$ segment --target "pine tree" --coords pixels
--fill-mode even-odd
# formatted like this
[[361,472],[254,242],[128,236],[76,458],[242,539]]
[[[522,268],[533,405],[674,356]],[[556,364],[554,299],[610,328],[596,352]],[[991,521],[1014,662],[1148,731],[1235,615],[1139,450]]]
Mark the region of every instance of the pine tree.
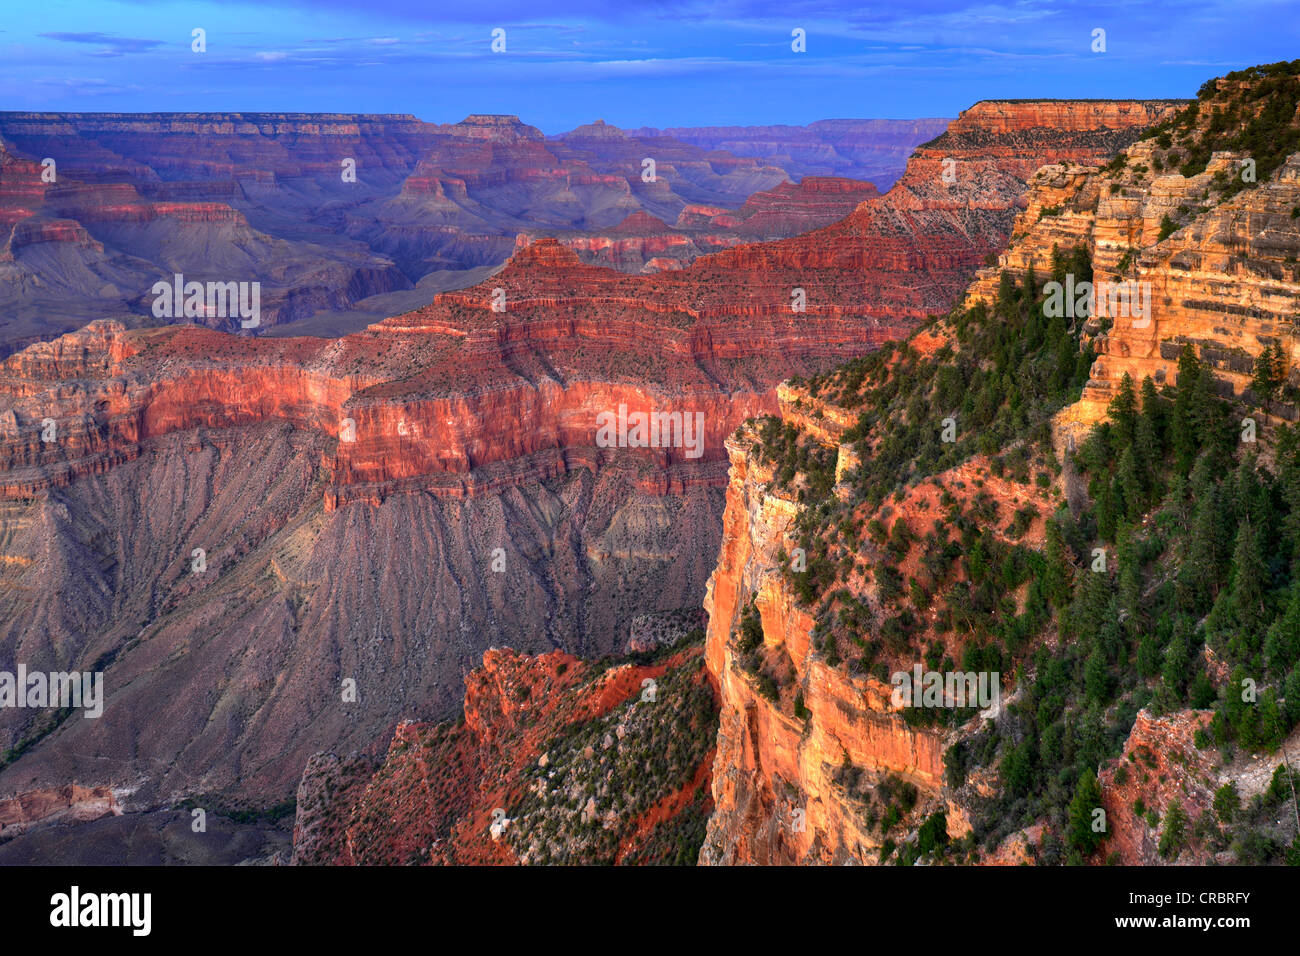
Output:
[[1116,555],[1118,564],[1119,594],[1120,607],[1127,615],[1125,622],[1126,628],[1131,635],[1140,630],[1141,608],[1141,572],[1137,544],[1134,537],[1132,525],[1126,521],[1121,523],[1117,529],[1117,539]]
[[1158,458],[1163,452],[1164,433],[1166,426],[1166,401],[1161,398],[1150,375],[1144,377],[1141,388],[1141,411],[1142,419],[1147,422],[1149,432],[1156,440],[1153,457]]
[[1192,496],[1196,504],[1188,550],[1179,572],[1178,595],[1180,608],[1198,618],[1208,610],[1219,590],[1221,559],[1220,524],[1217,511],[1216,495],[1212,492],[1201,496],[1197,494],[1197,483],[1194,479]]
[[1093,278],[1093,269],[1087,248],[1081,245],[1076,245],[1072,250],[1070,255],[1069,270],[1075,277],[1076,286],[1083,282],[1091,282]]
[[1131,377],[1126,371],[1122,378],[1116,394],[1109,404],[1108,415],[1114,426],[1113,450],[1117,455],[1132,444],[1136,437],[1137,413],[1137,402]]
[[[1190,653],[1187,629],[1183,626],[1176,626],[1174,634],[1166,650],[1165,660],[1162,675],[1164,683],[1173,696],[1174,701],[1182,702],[1187,676],[1187,672],[1190,661]],[[1178,625],[1182,625],[1185,619],[1181,618]]]
[[1064,608],[1069,601],[1073,571],[1067,557],[1067,548],[1060,526],[1056,520],[1050,520],[1046,523],[1044,556],[1046,567],[1044,577],[1044,589],[1047,599],[1058,609]]
[[1285,715],[1288,728],[1293,727],[1300,722],[1300,665],[1296,665],[1291,671],[1286,679],[1284,687],[1285,707]]
[[1281,523],[1280,533],[1285,555],[1290,558],[1293,570],[1293,578],[1300,576],[1300,430],[1284,424],[1278,427],[1275,453],[1278,481],[1286,514]]
[[1097,832],[1093,830],[1094,811],[1101,807],[1102,793],[1095,775],[1091,769],[1085,769],[1078,781],[1068,812],[1067,838],[1069,843],[1086,855],[1093,854],[1105,837],[1105,832]]
[[1158,488],[1160,483],[1158,479],[1159,465],[1164,456],[1164,412],[1161,401],[1150,375],[1143,378],[1141,393],[1141,412],[1137,423],[1134,449],[1139,475],[1144,489],[1149,493]]
[[1190,467],[1200,443],[1192,407],[1197,386],[1203,375],[1195,350],[1191,345],[1184,345],[1180,354],[1176,384],[1177,388],[1171,418],[1171,441],[1178,460],[1178,471],[1186,472]]
[[1117,521],[1123,512],[1122,498],[1117,493],[1115,484],[1105,474],[1100,477],[1101,486],[1096,497],[1096,505],[1095,510],[1099,537],[1103,540],[1113,540]]
[[1266,612],[1264,597],[1264,588],[1267,572],[1259,550],[1257,536],[1251,523],[1247,521],[1239,526],[1232,560],[1233,572],[1232,607],[1237,624],[1236,645],[1236,657],[1253,656],[1258,650]]
[[1264,694],[1259,707],[1259,725],[1260,743],[1265,747],[1271,750],[1277,747],[1284,738],[1287,728],[1273,688],[1269,688]]
[[1159,641],[1154,634],[1149,632],[1143,635],[1139,642],[1136,661],[1139,675],[1144,678],[1152,678],[1161,672],[1163,660],[1162,649]]
[[1111,690],[1111,681],[1108,669],[1108,663],[1101,642],[1097,641],[1094,645],[1093,649],[1086,662],[1084,672],[1085,693],[1088,698],[1103,705],[1108,702]]
[[1064,285],[1068,267],[1066,259],[1061,253],[1058,244],[1053,243],[1051,250],[1051,272],[1052,280]]
[[1116,479],[1122,504],[1116,509],[1131,523],[1139,523],[1145,511],[1145,497],[1142,480],[1139,474],[1136,455],[1131,443],[1124,450],[1120,457]]
[[1276,377],[1276,370],[1277,364],[1272,346],[1267,346],[1255,360],[1251,388],[1261,406],[1267,409],[1268,404],[1273,398],[1278,390],[1280,383]]
[[1183,847],[1187,820],[1186,814],[1179,800],[1173,799],[1170,804],[1166,813],[1163,830],[1159,843],[1158,850],[1161,856],[1167,859],[1171,858],[1176,859]]

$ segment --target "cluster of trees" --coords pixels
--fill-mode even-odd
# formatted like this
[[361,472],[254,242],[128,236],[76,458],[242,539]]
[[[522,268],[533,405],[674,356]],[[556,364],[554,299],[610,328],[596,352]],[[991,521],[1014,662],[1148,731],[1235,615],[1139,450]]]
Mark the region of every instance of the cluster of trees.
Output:
[[[832,497],[834,459],[791,425],[769,418],[759,423],[759,455],[775,466],[778,485],[804,475],[798,499],[806,504],[796,526],[806,558],[803,572],[785,571],[800,599],[810,606],[831,593],[852,562],[835,563],[827,557],[837,540],[844,550],[855,551],[863,532],[844,517],[864,503],[873,509],[920,477],[943,471],[980,452],[994,455],[1011,445],[1013,467],[1022,469],[1035,453],[1050,455],[1050,417],[1079,396],[1094,358],[1091,346],[1080,347],[1081,323],[1043,316],[1042,283],[1032,270],[1021,283],[1004,272],[993,308],[980,304],[949,320],[956,345],[947,345],[926,356],[907,343],[888,343],[879,350],[807,383],[810,391],[844,407],[863,409],[843,441],[856,444],[862,463],[847,478],[854,492],[846,505]],[[1091,281],[1092,269],[1086,250],[1077,247],[1065,253],[1053,248],[1050,277],[1060,282],[1071,273],[1077,282]],[[877,575],[889,586],[887,568]],[[958,617],[969,616],[965,608],[957,607]],[[995,471],[1008,465],[999,458]],[[898,557],[887,555],[891,567]]]
[[[1077,859],[1094,851],[1101,837],[1092,830],[1091,810],[1099,805],[1096,769],[1118,754],[1139,709],[1211,708],[1216,712],[1202,745],[1272,749],[1300,720],[1300,429],[1280,425],[1273,436],[1269,467],[1260,464],[1255,423],[1246,422],[1191,347],[1183,348],[1174,383],[1122,380],[1105,421],[1095,427],[1066,464],[1086,482],[1088,502],[1060,508],[1049,520],[1042,553],[1001,542],[980,514],[949,510],[957,546],[943,533],[923,537],[921,584],[899,577],[890,538],[879,529],[844,527],[844,516],[864,503],[874,509],[911,482],[954,466],[974,453],[1015,449],[1024,460],[1054,460],[1048,441],[1050,416],[1078,396],[1094,357],[1074,326],[1043,315],[1041,285],[1032,270],[1020,284],[1004,272],[993,307],[978,306],[947,319],[955,342],[926,356],[905,343],[887,347],[809,384],[835,402],[863,409],[853,432],[863,463],[849,478],[856,492],[846,504],[825,493],[808,499],[799,519],[811,574],[790,576],[809,605],[819,598],[823,633],[851,595],[836,589],[841,562],[827,557],[837,539],[845,549],[873,536],[883,559],[873,571],[885,599],[884,620],[870,623],[887,646],[912,641],[918,626],[905,604],[924,610],[939,599],[939,628],[965,634],[964,670],[1019,670],[1020,697],[997,726],[991,725],[947,753],[948,782],[957,787],[973,767],[998,765],[1003,788],[976,826],[988,845],[1045,816],[1067,839],[1065,852]],[[1253,391],[1263,402],[1278,396],[1288,373],[1279,349],[1269,348],[1257,364]],[[1051,278],[1092,279],[1084,251],[1053,252]],[[1300,82],[1282,69],[1269,74],[1269,101],[1300,103]],[[1175,857],[1188,837],[1185,821],[1166,822],[1163,851]],[[782,457],[794,455],[787,436],[770,433]],[[957,423],[955,441],[943,441],[941,423],[949,417]],[[1029,647],[1054,624],[1062,640]],[[874,641],[864,645],[866,661],[876,654]],[[1024,587],[1023,605],[1008,597]]]
[[[1045,448],[1050,439],[1048,422],[1053,412],[1078,397],[1095,357],[1090,346],[1080,348],[1080,327],[1071,327],[1065,317],[1046,318],[1041,307],[1042,283],[1032,269],[1020,284],[1008,272],[1001,276],[998,295],[991,310],[981,303],[954,318],[955,343],[924,357],[906,343],[881,349],[826,380],[825,387],[851,408],[860,403],[864,410],[844,440],[861,442],[863,464],[851,477],[860,498],[874,506],[912,479],[951,468],[976,452],[992,455],[1018,441]],[[1078,247],[1066,254],[1053,249],[1052,278],[1062,282],[1068,272],[1079,283],[1092,280],[1092,270],[1086,251]],[[950,418],[953,429],[945,436],[944,422]]]
[[[1260,467],[1251,428],[1242,426],[1230,403],[1218,396],[1211,371],[1188,346],[1180,357],[1176,384],[1158,390],[1149,378],[1137,389],[1125,378],[1109,408],[1109,420],[1096,427],[1074,456],[1094,504],[1075,516],[1063,507],[1048,525],[1043,588],[1063,636],[1059,651],[1038,650],[1025,699],[1014,708],[1001,745],[984,742],[983,754],[990,762],[1000,756],[1005,789],[998,811],[1015,819],[1055,818],[1064,826],[1074,855],[1091,853],[1099,842],[1083,812],[1098,805],[1094,768],[1116,754],[1137,709],[1214,708],[1207,745],[1274,748],[1300,720],[1300,433],[1284,425],[1278,429],[1274,471]],[[1175,856],[1185,840],[1183,822],[1166,822],[1161,851]],[[1206,668],[1206,645],[1232,676],[1217,689]]]
[[[1063,514],[1051,530],[1047,557],[1053,596],[1061,599],[1064,580],[1076,579],[1070,602],[1061,608],[1063,630],[1090,648],[1084,676],[1085,694],[1102,703],[1130,680],[1157,681],[1152,703],[1160,709],[1215,706],[1218,712],[1211,730],[1217,743],[1272,747],[1300,720],[1300,445],[1296,431],[1284,425],[1278,429],[1275,473],[1259,465],[1252,421],[1237,421],[1229,402],[1218,397],[1211,374],[1188,345],[1180,356],[1177,384],[1159,393],[1149,378],[1142,383],[1140,402],[1129,379],[1124,379],[1110,407],[1110,420],[1096,428],[1075,457],[1088,480],[1095,507],[1076,521]],[[1077,545],[1093,535],[1115,562],[1105,573],[1074,573],[1092,554]],[[1206,671],[1204,647],[1206,643],[1233,675],[1226,689],[1216,694]]]
[[[1198,92],[1198,99],[1175,117],[1154,127],[1149,134],[1159,137],[1170,133],[1181,134],[1179,145],[1186,148],[1185,160],[1178,171],[1188,178],[1204,171],[1212,154],[1217,151],[1231,151],[1245,154],[1256,161],[1256,181],[1263,182],[1293,153],[1300,149],[1300,129],[1294,121],[1300,101],[1300,60],[1281,62],[1229,73],[1224,77],[1225,89],[1220,91],[1218,78],[1207,81]],[[1217,184],[1229,196],[1252,185],[1239,175],[1224,175]],[[1197,130],[1197,122],[1203,115],[1204,119]]]

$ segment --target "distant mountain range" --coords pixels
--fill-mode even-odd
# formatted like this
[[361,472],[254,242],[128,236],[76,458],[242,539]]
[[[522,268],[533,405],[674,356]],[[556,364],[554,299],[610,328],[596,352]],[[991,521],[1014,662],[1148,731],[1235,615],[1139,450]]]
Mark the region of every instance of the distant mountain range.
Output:
[[[151,325],[154,283],[182,274],[189,281],[259,283],[259,332],[296,323],[293,332],[336,335],[431,302],[439,291],[472,285],[503,264],[521,235],[558,237],[586,260],[633,272],[679,268],[701,254],[748,240],[783,237],[837,221],[874,190],[865,183],[838,183],[871,175],[892,183],[913,147],[938,132],[943,121],[840,120],[812,126],[726,130],[727,149],[711,144],[716,130],[677,131],[699,142],[653,130],[628,133],[598,121],[550,139],[513,116],[476,115],[444,126],[401,115],[283,114],[73,114],[0,112],[0,313],[0,353],[105,318]],[[201,315],[196,320],[227,331],[241,328],[229,315]],[[813,175],[831,179],[802,189],[791,184]]]

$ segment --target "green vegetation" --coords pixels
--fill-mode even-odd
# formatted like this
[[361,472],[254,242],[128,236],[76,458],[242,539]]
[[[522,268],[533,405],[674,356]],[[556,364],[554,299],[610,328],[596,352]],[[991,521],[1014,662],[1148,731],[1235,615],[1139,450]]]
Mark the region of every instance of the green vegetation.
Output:
[[213,796],[206,795],[183,799],[176,807],[189,811],[197,808],[202,809],[209,815],[226,818],[238,824],[247,825],[263,824],[280,825],[285,821],[292,822],[297,810],[297,800],[292,798],[267,807],[232,806]]
[[[715,739],[719,712],[711,690],[703,675],[703,659],[698,657],[661,677],[653,702],[634,697],[602,717],[577,723],[546,744],[547,761],[528,768],[522,776],[528,794],[507,813],[512,822],[504,835],[517,853],[534,863],[609,864],[615,861],[621,842],[631,837],[638,820],[652,805],[688,787]],[[703,841],[705,814],[702,794],[696,793],[681,814],[659,824],[644,841],[633,846],[633,856],[643,862],[694,864]]]
[[1300,149],[1300,128],[1294,121],[1300,101],[1300,59],[1231,72],[1222,78],[1209,81],[1199,90],[1197,101],[1151,130],[1161,149],[1170,148],[1164,144],[1172,139],[1185,153],[1178,172],[1187,178],[1204,172],[1214,151],[1229,151],[1243,154],[1256,162],[1254,183],[1237,174],[1218,177],[1217,187],[1225,198],[1268,179],[1290,155]]
[[1094,829],[1093,823],[1095,811],[1101,807],[1102,794],[1095,775],[1091,770],[1085,770],[1080,779],[1069,807],[1067,836],[1068,842],[1085,856],[1094,852],[1099,846],[1106,833]]
[[[1038,510],[998,516],[997,503],[976,492],[966,505],[944,492],[942,519],[929,530],[889,519],[889,499],[978,453],[989,454],[991,471],[1025,481],[1038,466],[1061,472],[1048,441],[1050,415],[1078,396],[1093,358],[1073,324],[1043,316],[1041,286],[1032,271],[1021,284],[1004,273],[994,307],[965,310],[937,323],[954,342],[924,356],[909,342],[887,347],[808,384],[813,392],[840,405],[863,409],[847,440],[854,441],[862,464],[845,478],[853,493],[847,502],[830,495],[823,462],[810,449],[803,459],[824,470],[803,486],[828,490],[807,496],[797,526],[809,571],[788,576],[804,600],[817,608],[816,646],[836,665],[845,642],[862,650],[850,666],[887,673],[877,654],[916,655],[923,630],[918,612],[934,603],[938,632],[961,636],[962,661],[952,661],[935,645],[928,666],[1015,674],[1022,693],[997,725],[988,723],[945,755],[948,782],[958,787],[976,767],[997,767],[1002,786],[972,820],[980,841],[990,848],[1013,831],[1043,819],[1067,840],[1052,857],[1077,860],[1097,850],[1105,835],[1091,831],[1098,768],[1117,755],[1139,709],[1213,708],[1214,717],[1199,741],[1231,755],[1236,748],[1273,749],[1300,720],[1300,430],[1282,423],[1271,435],[1268,468],[1243,434],[1241,409],[1220,396],[1212,370],[1188,345],[1179,357],[1176,384],[1122,381],[1105,420],[1091,431],[1065,463],[1078,494],[1049,514],[1042,550],[1005,543],[1023,536]],[[1172,859],[1189,846],[1213,844],[1212,819],[1191,821],[1180,804],[1164,817],[1160,851]],[[1268,401],[1284,392],[1285,366],[1271,349],[1256,367],[1255,396]],[[1246,857],[1271,859],[1286,849],[1252,837],[1250,824],[1239,824],[1233,845]],[[905,712],[912,723],[964,723],[974,712],[924,707]],[[1091,278],[1085,255],[1053,256],[1053,274]],[[843,585],[848,572],[870,575],[879,593],[878,608]],[[898,562],[918,545],[922,575],[902,574]],[[1232,677],[1214,682],[1205,666],[1207,648]],[[846,516],[864,504],[882,518],[860,527]],[[785,457],[798,441],[770,430]],[[1234,814],[1226,795],[1215,803],[1221,823]],[[946,417],[958,423],[953,442],[940,438]]]
[[626,865],[653,865],[696,866],[704,841],[711,807],[706,794],[701,790],[687,807],[672,817],[656,825],[642,843],[638,844],[622,861]]

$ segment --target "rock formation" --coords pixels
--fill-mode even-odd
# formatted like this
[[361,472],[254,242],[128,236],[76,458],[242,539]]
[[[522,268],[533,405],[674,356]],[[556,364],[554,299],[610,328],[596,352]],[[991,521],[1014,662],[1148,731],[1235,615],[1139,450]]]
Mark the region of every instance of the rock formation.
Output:
[[463,721],[433,725],[402,722],[377,767],[357,756],[315,755],[308,763],[298,793],[293,862],[300,865],[568,863],[678,863],[695,858],[709,806],[707,796],[716,712],[697,643],[648,663],[619,662],[603,668],[559,652],[529,658],[508,650],[488,649],[481,667],[467,675]]
[[[7,710],[0,721],[8,762],[0,773],[0,792],[13,794],[65,783],[122,788],[125,810],[169,806],[199,789],[267,806],[287,797],[312,753],[365,751],[402,720],[439,721],[461,702],[461,682],[489,645],[594,655],[623,646],[636,615],[697,605],[720,544],[728,435],[747,417],[779,411],[777,384],[792,374],[810,376],[906,333],[959,296],[975,266],[1006,239],[1027,169],[1043,159],[1102,160],[1163,106],[1081,104],[1072,122],[1059,106],[981,104],[916,156],[894,191],[865,199],[844,221],[792,239],[741,245],[650,276],[634,276],[585,264],[558,240],[523,241],[496,276],[340,339],[245,337],[189,325],[136,330],[108,320],[12,354],[0,367],[1,646],[31,667],[104,669],[109,700],[102,720],[52,719]],[[423,197],[448,194],[448,175],[479,169],[488,191],[534,181],[527,163],[460,164],[474,149],[520,155],[546,145],[516,121],[478,117],[459,125],[447,162],[425,168]],[[839,729],[870,741],[848,748],[861,767],[925,789],[939,772],[934,740],[878,713],[855,715]],[[664,412],[702,421],[698,444],[675,440],[628,448],[600,442],[600,415]],[[845,782],[821,768],[822,806],[807,818],[839,842],[807,838],[771,851],[773,859],[822,859],[860,852],[831,794]],[[723,677],[719,646],[734,622],[715,586],[708,657],[724,691],[723,736],[733,757],[746,682]],[[793,727],[784,727],[786,765],[841,759],[829,734],[801,750]],[[817,707],[881,690],[824,676],[810,663]],[[792,667],[808,624],[772,594],[762,613],[787,616]],[[741,802],[765,810],[770,789],[758,782],[730,787],[725,814]],[[629,233],[653,232],[653,223],[619,213]],[[977,121],[987,114],[999,129],[984,136]],[[947,158],[956,159],[956,180],[944,181]],[[691,216],[721,216],[698,202]],[[574,142],[612,139],[607,129]]]
[[[966,767],[971,751],[1021,740],[1036,756],[1059,745],[1059,726],[1031,728],[1041,696],[1031,698],[1029,714],[933,723],[905,719],[882,678],[909,658],[961,661],[962,641],[979,661],[980,627],[936,626],[936,615],[972,612],[965,596],[976,573],[970,546],[1047,549],[1044,514],[1067,515],[1093,503],[1072,486],[1073,446],[1103,417],[1123,375],[1173,384],[1185,344],[1209,367],[1222,395],[1250,407],[1252,372],[1265,346],[1280,345],[1287,372],[1294,367],[1300,173],[1296,154],[1246,153],[1216,147],[1262,115],[1281,116],[1274,140],[1295,144],[1296,64],[1278,64],[1261,75],[1210,84],[1198,103],[979,103],[915,154],[904,177],[883,200],[864,203],[843,225],[821,231],[823,261],[836,261],[834,238],[849,227],[882,229],[881,211],[966,223],[961,235],[1007,236],[1011,243],[965,292],[963,310],[927,326],[877,363],[852,363],[830,376],[781,385],[777,418],[744,427],[726,442],[731,465],[718,565],[709,581],[706,659],[720,686],[721,712],[711,818],[702,863],[892,862],[902,840],[915,858],[940,825],[963,863],[1061,862],[1072,844],[1070,790],[1051,816],[1024,814],[1012,759]],[[1295,730],[1273,753],[1214,754],[1227,731],[1208,711],[1180,709],[1161,715],[1135,707],[1120,724],[1128,733],[1118,756],[1099,765],[1098,807],[1083,807],[1085,829],[1093,810],[1104,810],[1104,836],[1089,862],[1188,863],[1277,858],[1296,838],[1284,753],[1296,754]],[[1067,269],[1074,246],[1082,248],[1098,282],[1150,282],[1150,319],[1109,311],[1067,317],[1071,335],[1099,352],[1081,399],[1056,414],[1056,446],[1039,459],[1023,431],[1011,444],[971,434],[954,467],[922,469],[918,449],[896,447],[907,426],[939,419],[953,403],[970,412],[970,373],[996,356],[964,357],[979,324],[1007,322],[1007,312],[991,313],[1001,286]],[[807,236],[721,254],[760,267],[792,258]],[[1039,691],[1028,657],[1016,657],[1003,708]],[[948,159],[958,184],[968,177],[967,205],[945,205],[938,185]],[[1005,625],[1023,611],[1029,591],[1022,582],[993,602]],[[1064,643],[1065,625],[1054,618],[1036,667],[1044,669]],[[818,543],[821,584],[801,594],[799,561],[814,562],[811,541]],[[883,388],[863,398],[862,381],[889,382],[895,368],[920,392]],[[877,457],[901,463],[874,487],[858,476]],[[941,575],[951,534],[965,534],[954,580]],[[1268,411],[1294,418],[1294,372]],[[1209,667],[1210,695],[1237,693],[1224,668]],[[1215,800],[1229,784],[1243,807],[1235,820]],[[1250,100],[1256,88],[1283,98],[1285,109]],[[1015,808],[1013,820],[989,819],[989,805]],[[1150,569],[1156,585],[1182,551]],[[1156,538],[1154,513],[1141,519],[1143,540]],[[1234,183],[1257,159],[1265,174]],[[1018,211],[1005,197],[1030,184]],[[914,788],[899,805],[899,779]],[[1036,130],[1061,131],[1049,145]]]
[[[305,328],[313,334],[339,334],[430,302],[439,291],[473,284],[508,259],[518,235],[575,235],[574,249],[640,211],[672,222],[690,205],[736,210],[753,194],[777,186],[790,176],[786,168],[656,135],[638,138],[597,123],[551,139],[513,116],[473,115],[458,123],[431,124],[406,115],[284,114],[69,114],[0,112],[0,306],[10,318],[0,338],[0,353],[110,316],[132,325],[158,323],[151,309],[153,283],[180,273],[193,280],[259,282],[263,296],[259,332],[320,315]],[[588,258],[631,271],[672,267],[725,244],[729,231],[698,229],[699,241],[678,237],[668,257],[653,249]],[[848,212],[843,202],[833,210],[819,204],[783,227],[774,219],[746,239],[789,234]],[[204,323],[230,332],[240,327],[227,316],[209,315]],[[642,182],[645,157],[659,162],[654,182]],[[893,135],[911,146],[924,137],[918,133]]]

